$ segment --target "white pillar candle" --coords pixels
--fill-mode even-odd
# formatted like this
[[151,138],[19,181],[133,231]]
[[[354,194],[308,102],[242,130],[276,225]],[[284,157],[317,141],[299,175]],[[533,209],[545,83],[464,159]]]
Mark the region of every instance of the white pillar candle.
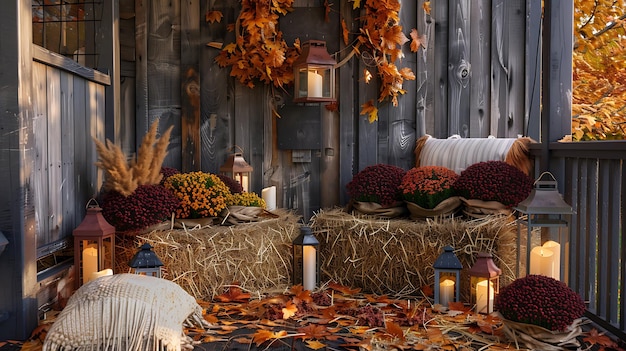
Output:
[[561,264],[560,257],[561,249],[560,244],[554,241],[550,240],[545,242],[542,246],[547,249],[553,251],[553,267],[551,277],[555,279],[559,280],[561,279],[560,274],[560,270]]
[[454,301],[455,291],[455,281],[448,279],[446,279],[439,283],[439,303],[444,306],[447,306],[449,303]]
[[488,311],[493,311],[494,292],[493,283],[487,280],[484,280],[477,283],[476,290],[476,309],[477,313],[488,313]]
[[273,211],[276,207],[276,186],[271,186],[263,189],[262,190],[262,198],[265,202],[267,211]]
[[530,262],[530,274],[535,274],[547,276],[552,276],[553,271],[554,259],[554,255],[552,250],[547,249],[542,246],[538,246],[531,249]]
[[308,83],[307,87],[308,91],[308,97],[322,97],[322,76],[315,71],[309,70],[308,73]]
[[91,276],[91,274],[98,271],[98,252],[96,244],[89,244],[84,247],[82,254],[82,285],[88,282]]
[[103,276],[106,276],[113,275],[113,270],[109,268],[96,272],[91,273],[90,278],[89,276],[89,281],[91,281]]
[[313,291],[316,286],[317,265],[316,258],[316,247],[309,245],[305,245],[303,248],[303,289]]

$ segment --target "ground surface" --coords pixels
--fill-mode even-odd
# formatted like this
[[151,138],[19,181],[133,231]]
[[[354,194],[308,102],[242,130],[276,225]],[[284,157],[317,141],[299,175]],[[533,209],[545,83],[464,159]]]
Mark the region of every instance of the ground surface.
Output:
[[[237,287],[231,287],[211,302],[199,301],[204,311],[203,316],[210,326],[206,328],[184,328],[185,333],[194,341],[194,351],[238,350],[244,351],[259,350],[346,350],[350,351],[407,350],[498,350],[527,349],[523,343],[516,343],[512,338],[504,322],[496,316],[472,313],[470,306],[453,302],[449,308],[431,304],[431,300],[425,297],[394,298],[362,294],[355,290],[342,286],[330,284],[326,289],[312,293],[297,286],[285,293],[255,299]],[[596,350],[625,350],[624,342],[609,339],[590,326],[570,340],[580,346],[570,346],[565,349]],[[13,341],[0,342],[0,351],[40,351],[49,326],[54,320],[55,315],[51,313],[49,319],[33,332],[31,339],[25,342]]]

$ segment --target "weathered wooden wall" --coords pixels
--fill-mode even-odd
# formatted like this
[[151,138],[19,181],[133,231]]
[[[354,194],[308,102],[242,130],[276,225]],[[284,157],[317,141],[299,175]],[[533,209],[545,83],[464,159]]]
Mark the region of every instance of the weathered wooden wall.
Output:
[[[134,34],[134,43],[122,38],[122,125],[136,125],[136,135],[125,134],[119,141],[130,149],[138,144],[153,120],[160,118],[161,127],[175,126],[169,154],[164,165],[187,171],[200,170],[216,173],[230,152],[241,151],[254,169],[251,191],[260,192],[262,187],[277,185],[279,206],[295,209],[308,216],[317,209],[346,204],[345,186],[356,172],[374,163],[389,163],[408,169],[414,165],[413,149],[416,139],[425,134],[441,138],[456,134],[467,137],[528,135],[529,111],[538,108],[536,100],[532,98],[528,75],[536,76],[536,67],[527,62],[537,60],[537,46],[526,47],[526,37],[532,33],[528,14],[538,14],[530,10],[533,0],[454,0],[430,2],[431,10],[427,13],[424,0],[401,2],[400,21],[406,35],[415,27],[427,39],[417,53],[412,53],[406,45],[401,66],[410,67],[416,74],[416,81],[405,81],[406,94],[402,95],[396,107],[385,101],[378,104],[379,121],[372,123],[359,114],[362,104],[371,99],[377,100],[378,90],[376,83],[365,84],[360,77],[368,62],[356,56],[337,71],[339,112],[331,112],[319,105],[293,105],[288,93],[276,94],[260,83],[252,89],[243,86],[229,77],[229,69],[218,67],[214,60],[219,51],[207,43],[228,43],[234,41],[234,33],[228,31],[227,26],[235,22],[239,12],[239,1],[231,0],[202,2],[197,0],[178,2],[120,0],[120,10],[124,15],[120,23],[120,32]],[[344,17],[353,33],[358,33],[360,12],[353,10],[350,1],[336,1],[329,22],[324,22],[322,0],[299,0],[294,3],[294,11],[280,19],[280,27],[289,46],[295,38],[325,40],[330,52],[343,57],[340,21]],[[310,149],[281,145],[280,140],[298,121],[306,133],[314,133],[320,144]],[[221,11],[224,16],[219,23],[206,23],[203,14],[210,10]],[[285,115],[284,120],[273,117],[270,108],[271,99],[277,99]]]

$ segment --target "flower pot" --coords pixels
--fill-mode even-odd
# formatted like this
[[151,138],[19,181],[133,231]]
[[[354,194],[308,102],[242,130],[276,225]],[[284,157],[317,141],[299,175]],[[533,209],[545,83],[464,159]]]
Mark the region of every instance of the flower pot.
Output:
[[467,199],[460,197],[461,203],[462,201],[464,207],[463,211],[466,216],[473,218],[481,218],[490,215],[503,215],[507,216],[512,213],[511,209],[501,203],[497,201],[485,201],[477,199]]
[[357,212],[362,214],[385,218],[394,218],[402,216],[407,214],[407,209],[402,202],[398,202],[392,206],[384,207],[378,203],[371,202],[353,201],[352,206]]
[[580,347],[580,342],[576,339],[582,332],[581,324],[583,319],[577,319],[563,331],[553,331],[536,325],[517,322],[506,319],[498,313],[495,314],[503,321],[504,328],[503,329],[505,334],[516,343],[524,344],[528,348],[532,350],[543,350],[547,351],[558,350],[563,350]]
[[421,219],[439,217],[448,217],[453,215],[458,210],[462,203],[458,196],[453,196],[442,201],[438,205],[431,209],[424,208],[416,204],[411,202],[405,201],[407,207],[410,213],[410,217],[413,219]]

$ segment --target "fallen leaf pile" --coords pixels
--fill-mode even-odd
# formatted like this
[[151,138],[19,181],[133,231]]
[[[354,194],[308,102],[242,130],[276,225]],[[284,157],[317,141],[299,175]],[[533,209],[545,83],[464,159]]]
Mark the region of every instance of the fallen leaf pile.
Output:
[[[282,350],[343,350],[364,351],[387,350],[506,350],[516,349],[516,345],[504,336],[502,321],[492,315],[473,314],[471,307],[461,302],[454,302],[445,307],[441,305],[432,305],[426,297],[397,298],[359,293],[361,289],[352,289],[332,282],[319,291],[311,292],[298,284],[285,293],[252,299],[251,295],[240,288],[235,282],[211,301],[197,301],[203,309],[203,316],[211,326],[207,328],[184,328],[185,333],[197,344],[194,350],[265,350],[278,348]],[[21,345],[21,351],[40,351],[47,332],[57,313],[52,313],[32,334],[27,342],[10,341],[0,342],[0,351],[3,347]],[[581,336],[582,349],[598,351],[608,350],[625,351],[614,341],[593,327]]]

